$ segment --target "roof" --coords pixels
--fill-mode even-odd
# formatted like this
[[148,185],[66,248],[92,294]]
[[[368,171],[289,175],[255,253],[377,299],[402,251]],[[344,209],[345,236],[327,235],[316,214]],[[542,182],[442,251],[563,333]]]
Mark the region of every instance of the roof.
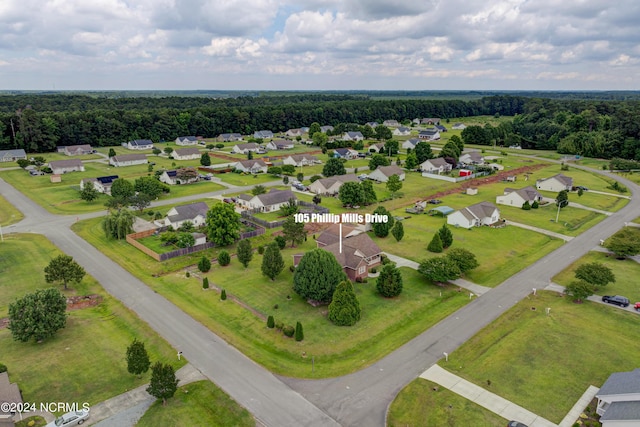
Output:
[[135,146],[142,146],[153,145],[153,143],[151,140],[145,139],[144,140],[141,139],[137,140],[129,141],[128,144]]
[[338,153],[341,155],[345,155],[349,153],[357,152],[358,151],[348,148],[338,148],[334,149],[334,152]]
[[351,132],[346,132],[347,135],[352,138],[357,137],[363,138],[363,136],[361,132],[357,131],[349,131]]
[[[330,245],[338,242],[340,234],[339,224],[332,224],[319,235],[317,236],[316,241],[319,244],[323,246]],[[342,226],[342,233],[343,239],[356,235],[360,233],[356,228],[350,225],[344,224]]]
[[327,178],[323,178],[316,181],[319,182],[326,190],[332,186],[337,182],[345,183],[346,182],[358,182],[360,181],[355,174],[345,174],[343,175],[337,175]]
[[298,162],[303,160],[312,161],[318,161],[317,157],[313,155],[301,154],[297,155],[292,155],[288,157],[291,157],[294,161]]
[[[342,253],[340,253],[340,247],[339,236],[336,236],[336,242],[320,247],[330,252],[334,255],[342,267],[346,267],[352,269],[356,269],[359,264],[363,261],[363,258],[370,258],[379,254],[381,250],[375,242],[365,233],[360,234],[348,237],[342,239]],[[343,225],[343,233],[345,231]],[[323,234],[328,232],[326,230]]]
[[9,150],[0,150],[0,157],[26,157],[26,153],[24,149],[13,149]]
[[455,211],[454,210],[454,209],[448,206],[440,206],[436,207],[429,209],[429,212],[435,211],[442,214],[444,216],[446,216]]
[[182,205],[174,207],[176,214],[168,216],[168,219],[173,223],[181,221],[190,220],[194,219],[198,216],[206,216],[209,209],[206,203],[202,202],[192,203],[193,204]]
[[429,162],[431,165],[439,167],[448,165],[448,164],[444,158],[438,157],[439,158],[434,158],[425,160],[423,163]]
[[76,151],[80,150],[85,151],[91,151],[94,149],[88,144],[83,144],[81,145],[76,145],[66,146],[63,148],[67,151]]
[[126,154],[122,155],[117,155],[111,158],[116,162],[122,162],[133,161],[142,160],[147,161],[147,156],[144,154]]
[[244,143],[242,144],[236,144],[236,148],[237,147],[240,149],[258,149],[259,147],[259,145],[255,143]]
[[181,136],[176,139],[178,139],[184,141],[197,141],[197,138],[194,136]]
[[505,195],[510,193],[515,192],[526,201],[531,201],[536,199],[542,197],[540,193],[536,189],[531,186],[529,186],[519,189],[505,188],[504,193]]
[[[6,402],[9,403],[21,403],[23,402],[21,394],[18,385],[10,382],[7,371],[0,374],[0,403]],[[0,411],[0,413],[6,413],[8,412]]]
[[558,174],[551,177],[544,179],[539,180],[538,182],[542,182],[554,179],[566,186],[572,186],[573,184],[573,178],[566,176],[562,174]]
[[195,155],[194,154],[200,155],[200,152],[198,148],[194,147],[185,147],[187,148],[183,148],[175,149],[174,152],[179,156]]
[[[416,145],[420,142],[421,142],[421,140],[417,138],[412,138],[406,141],[404,141],[410,143],[415,146]],[[401,129],[403,128],[398,128]]]
[[267,165],[263,160],[257,159],[255,160],[249,160],[241,161],[236,163],[236,168],[239,163],[245,169],[252,169],[256,167],[260,168],[267,167]]
[[421,130],[419,133],[419,135],[423,135],[432,136],[439,132],[439,130],[435,128],[428,128],[430,129]]
[[486,201],[482,201],[482,202],[469,206],[460,210],[460,211],[466,218],[471,219],[480,219],[490,217],[497,208],[494,204]]
[[118,175],[111,175],[113,176],[108,176],[98,177],[94,179],[104,185],[106,184],[110,184],[115,180],[119,178]]
[[410,132],[411,130],[411,129],[407,127],[401,126],[402,127],[398,127],[397,130],[403,132]]
[[297,200],[297,199],[293,192],[289,190],[285,190],[271,189],[272,190],[268,193],[255,196],[259,199],[264,206],[268,206],[287,202],[291,199]]
[[289,146],[294,145],[294,143],[290,141],[284,140],[274,140],[276,141],[272,141],[269,143],[278,146]]
[[400,176],[405,173],[403,169],[395,165],[391,165],[389,166],[377,166],[379,167],[375,170],[378,170],[384,175],[388,177],[393,176],[391,175],[396,175]]
[[602,386],[597,394],[598,397],[602,396],[611,395],[627,394],[636,393],[640,393],[640,368],[637,368],[630,372],[619,372],[611,374]]
[[81,167],[83,164],[81,160],[77,159],[67,159],[69,160],[50,161],[49,163],[49,167],[53,169],[54,168],[78,167]]
[[468,152],[462,153],[460,157],[468,156],[470,159],[475,160],[481,160],[484,158],[481,153],[480,153],[476,151],[472,151]]
[[269,138],[273,137],[273,132],[269,130],[262,130],[254,132],[254,135],[257,135],[262,138]]
[[640,401],[617,401],[611,403],[607,408],[604,414],[600,417],[600,421],[611,421],[615,420],[638,421],[640,420]]

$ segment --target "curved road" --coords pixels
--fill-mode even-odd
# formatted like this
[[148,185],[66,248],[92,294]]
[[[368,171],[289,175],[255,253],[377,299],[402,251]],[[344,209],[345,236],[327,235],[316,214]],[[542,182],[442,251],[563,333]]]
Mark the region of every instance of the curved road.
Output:
[[[640,211],[640,199],[632,198],[627,206],[483,295],[378,362],[356,373],[336,378],[320,380],[302,380],[275,376],[249,359],[190,317],[68,229],[75,218],[52,215],[0,179],[0,193],[27,216],[17,225],[5,227],[4,231],[24,231],[44,234],[63,251],[72,256],[113,295],[134,311],[171,344],[182,351],[192,364],[252,413],[260,423],[270,426],[327,425],[360,426],[384,426],[387,408],[399,390],[442,357],[443,352],[451,352],[531,292],[532,288],[544,289],[550,278],[621,228],[625,222],[634,220]],[[175,203],[244,189],[238,188],[157,203]],[[640,187],[624,178],[615,177],[636,194]],[[83,219],[103,215],[98,212],[79,216]]]

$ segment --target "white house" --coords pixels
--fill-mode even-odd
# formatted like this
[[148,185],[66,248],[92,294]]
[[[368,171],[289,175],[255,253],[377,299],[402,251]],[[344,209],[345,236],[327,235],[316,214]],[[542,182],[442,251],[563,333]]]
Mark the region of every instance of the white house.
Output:
[[288,204],[290,200],[294,200],[297,204],[297,199],[294,193],[289,190],[285,190],[271,189],[269,193],[253,196],[245,194],[241,194],[237,199],[239,204],[249,209],[257,209],[263,212],[270,212],[278,210],[282,206]]
[[243,138],[241,134],[237,133],[222,133],[224,134],[220,134],[217,138],[218,141],[223,142],[234,142],[243,140]]
[[282,150],[293,149],[295,145],[294,142],[285,140],[274,140],[269,142],[266,146],[267,150]]
[[294,137],[301,136],[304,134],[304,130],[303,132],[302,129],[297,128],[299,129],[290,129],[285,132],[285,136],[290,137]]
[[531,205],[534,201],[541,202],[542,200],[542,195],[535,189],[531,186],[529,186],[519,189],[505,188],[503,196],[496,196],[496,204],[499,204],[521,208],[527,201]]
[[11,150],[0,150],[0,162],[9,162],[16,161],[20,159],[26,159],[27,157],[26,153],[24,149],[15,149]]
[[242,144],[236,144],[232,149],[232,153],[241,154],[246,154],[251,151],[252,152],[256,152],[260,150],[260,146],[256,143],[246,143]]
[[243,172],[255,174],[258,173],[266,173],[268,169],[267,164],[263,160],[258,159],[254,160],[248,160],[237,162],[234,166],[235,169]]
[[172,227],[175,230],[179,228],[185,222],[191,222],[196,228],[205,224],[206,216],[209,209],[206,203],[202,202],[192,203],[192,204],[176,206],[169,210],[165,219],[164,220],[164,225]]
[[108,176],[93,178],[85,178],[81,180],[80,184],[80,188],[83,189],[87,185],[92,185],[98,192],[110,195],[111,193],[111,187],[114,180],[118,179],[118,175],[111,175],[113,176]]
[[320,129],[322,133],[326,133],[334,130],[334,127],[330,125],[321,126],[321,128]]
[[598,401],[596,412],[600,417],[600,422],[603,427],[630,427],[640,425],[640,369],[637,368],[630,372],[619,372],[611,374],[596,394]]
[[196,137],[194,136],[180,136],[175,139],[176,146],[177,145],[184,146],[197,145],[198,141]]
[[420,171],[428,173],[437,174],[448,172],[452,171],[452,165],[444,160],[444,158],[438,158],[428,159],[423,162],[420,166]]
[[440,137],[440,133],[437,129],[433,128],[422,130],[418,133],[418,138],[422,140],[430,141],[439,140],[441,136]]
[[201,158],[201,153],[197,147],[189,147],[183,148],[176,149],[171,153],[171,157],[176,160],[193,160]]
[[75,159],[55,161],[48,162],[51,169],[53,174],[57,175],[66,173],[71,172],[84,171],[85,169],[83,164],[81,160]]
[[58,151],[63,153],[68,156],[85,155],[93,153],[94,149],[88,144],[83,144],[81,145],[75,145],[62,147],[58,147]]
[[129,154],[127,155],[119,155],[111,157],[109,160],[110,165],[117,167],[129,166],[142,164],[146,164],[148,161],[146,154]]
[[306,166],[310,166],[312,165],[322,163],[316,156],[304,154],[298,155],[289,155],[283,159],[283,164],[288,165],[292,165],[296,167]]
[[402,182],[405,178],[405,173],[403,169],[399,167],[394,165],[388,166],[379,166],[373,171],[368,175],[370,180],[374,180],[380,182],[387,182],[392,175],[397,175]]
[[402,143],[401,147],[406,150],[411,149],[411,150],[415,149],[415,147],[421,140],[417,138],[412,138],[408,140],[407,140]]
[[[159,176],[159,180],[169,185],[177,185],[188,184],[199,181],[199,176],[195,169],[196,168],[183,168],[180,170],[166,170]],[[188,171],[187,174],[183,174],[181,170]]]
[[336,148],[334,151],[334,157],[349,160],[358,158],[358,151],[348,148]]
[[500,212],[496,206],[489,202],[484,201],[454,212],[447,216],[447,223],[456,227],[461,227],[469,229],[475,226],[490,225],[497,223],[500,218]]
[[361,132],[357,131],[353,132],[345,132],[342,137],[343,140],[348,141],[362,141],[364,138]]
[[558,174],[548,178],[541,179],[536,181],[536,189],[541,190],[559,193],[561,191],[566,190],[570,191],[573,186],[573,179],[562,174]]
[[406,136],[410,135],[411,131],[411,129],[407,127],[402,126],[393,130],[392,133],[395,136]]
[[459,160],[460,163],[467,165],[474,165],[483,164],[484,162],[484,156],[478,152],[476,151],[472,151],[470,152],[466,152],[460,155]]
[[389,127],[399,127],[400,125],[400,123],[396,120],[385,120],[383,123],[384,126]]
[[274,135],[272,131],[268,130],[262,130],[258,131],[255,131],[254,134],[254,138],[265,139],[270,139],[274,137]]
[[319,179],[310,184],[308,188],[312,192],[316,194],[325,195],[334,195],[338,193],[341,186],[346,182],[360,182],[360,181],[355,174],[347,174],[343,175],[338,175],[327,178]]
[[131,150],[140,150],[153,149],[153,142],[150,140],[132,140],[134,141],[130,141],[125,144],[126,148],[130,149]]
[[462,130],[466,129],[467,126],[465,124],[458,122],[459,123],[454,123],[454,126],[453,124],[452,129],[457,130]]
[[378,153],[384,150],[384,144],[382,143],[377,143],[369,145],[368,150],[369,152],[373,152]]

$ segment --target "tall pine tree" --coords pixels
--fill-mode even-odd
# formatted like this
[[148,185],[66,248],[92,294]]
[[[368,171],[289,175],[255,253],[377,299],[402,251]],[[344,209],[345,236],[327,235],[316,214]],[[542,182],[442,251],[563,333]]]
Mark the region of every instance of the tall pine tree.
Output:
[[354,291],[353,286],[350,281],[346,280],[339,283],[336,288],[331,302],[328,309],[328,319],[338,326],[352,326],[360,320],[361,316],[361,311],[358,299]]
[[262,273],[273,281],[274,281],[276,276],[283,270],[284,266],[284,261],[280,252],[278,245],[274,242],[273,242],[266,246],[266,249],[264,253],[263,258],[261,269]]
[[438,232],[436,232],[433,237],[427,248],[430,252],[439,253],[443,252],[443,248],[442,241]]
[[253,252],[252,248],[251,243],[248,239],[244,239],[239,242],[237,249],[237,257],[240,263],[246,268],[251,260],[252,260]]
[[438,230],[443,250],[444,249],[446,249],[452,245],[453,241],[453,236],[451,231],[448,227],[446,223]]
[[126,356],[128,372],[139,377],[150,369],[150,360],[143,342],[134,339],[131,345],[127,349]]

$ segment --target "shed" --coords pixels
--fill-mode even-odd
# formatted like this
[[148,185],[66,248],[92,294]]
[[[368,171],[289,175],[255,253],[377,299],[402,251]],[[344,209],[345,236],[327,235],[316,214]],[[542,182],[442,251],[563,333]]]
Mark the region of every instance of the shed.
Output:
[[469,195],[477,195],[478,193],[478,188],[474,187],[470,187],[466,189],[466,194]]
[[470,176],[472,174],[471,170],[464,169],[460,169],[459,172],[459,176],[461,177]]
[[61,181],[61,175],[59,174],[54,174],[50,176],[50,182],[55,183],[60,183]]
[[444,217],[445,217],[455,211],[453,208],[446,206],[440,206],[433,208],[428,211],[429,215],[433,216],[439,214],[440,214]]

